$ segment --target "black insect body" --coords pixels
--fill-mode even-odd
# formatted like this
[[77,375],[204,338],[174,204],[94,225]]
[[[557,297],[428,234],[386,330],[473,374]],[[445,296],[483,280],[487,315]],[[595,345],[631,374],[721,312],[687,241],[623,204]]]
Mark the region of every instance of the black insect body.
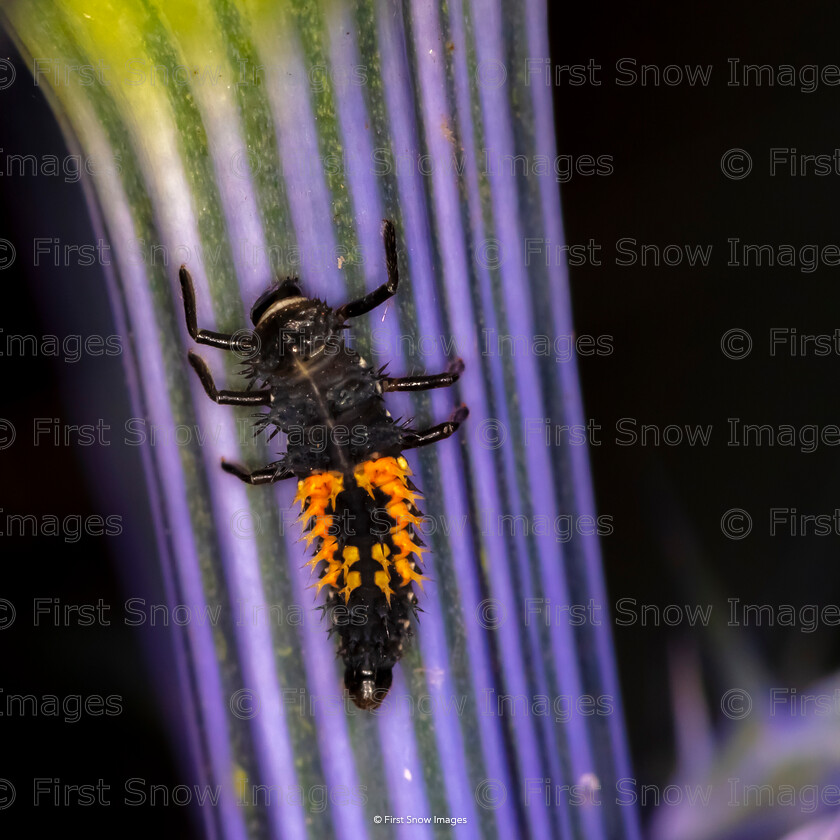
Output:
[[[339,653],[345,662],[345,685],[357,706],[371,710],[381,704],[392,682],[392,668],[402,655],[417,605],[412,583],[424,580],[417,568],[423,547],[415,531],[421,515],[415,501],[420,498],[410,478],[411,472],[402,451],[443,440],[454,433],[469,411],[461,405],[447,422],[419,432],[394,421],[385,407],[384,392],[425,390],[454,384],[464,367],[459,359],[443,374],[394,379],[374,370],[343,341],[348,319],[370,312],[396,293],[399,281],[394,226],[387,220],[382,223],[388,282],[361,298],[334,309],[320,301],[305,297],[293,278],[261,295],[252,309],[253,351],[247,371],[252,383],[246,391],[217,391],[205,360],[190,351],[189,358],[208,396],[220,405],[268,406],[268,414],[261,415],[257,425],[285,432],[288,446],[280,460],[253,472],[223,461],[223,469],[254,486],[297,477],[296,501],[300,503],[307,546],[315,542],[315,552],[308,565],[319,572],[317,590],[327,589],[326,609],[340,638]],[[239,346],[235,336],[197,329],[194,287],[189,273],[183,265],[180,274],[188,332],[196,342],[231,351]]]

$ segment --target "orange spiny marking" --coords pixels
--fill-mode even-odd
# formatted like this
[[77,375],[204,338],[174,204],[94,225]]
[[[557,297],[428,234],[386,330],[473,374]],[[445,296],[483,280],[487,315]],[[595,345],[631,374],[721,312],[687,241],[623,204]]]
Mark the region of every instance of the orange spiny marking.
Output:
[[394,593],[390,586],[392,568],[399,574],[402,587],[415,581],[422,587],[425,577],[417,571],[414,564],[409,558],[413,554],[419,558],[425,549],[415,543],[412,527],[420,524],[419,512],[415,506],[416,499],[423,498],[408,486],[407,476],[412,473],[406,460],[401,456],[397,458],[382,458],[362,463],[354,471],[354,477],[358,486],[374,497],[374,489],[379,489],[387,498],[386,511],[395,524],[391,529],[391,538],[398,553],[389,559],[390,549],[384,545],[373,545],[372,558],[381,565],[382,569],[374,574],[375,583],[385,595],[390,607],[390,596]]
[[302,512],[297,521],[301,524],[302,529],[305,529],[313,518],[324,514],[326,506],[319,501],[312,500],[308,508]]
[[398,459],[406,465],[404,469],[395,458],[388,457],[364,462],[355,468],[354,475],[358,486],[368,491],[371,495],[374,488],[381,489],[392,501],[403,500],[413,500],[421,497],[409,489],[406,478],[411,472],[404,459]]
[[325,473],[316,473],[298,482],[298,489],[294,501],[299,502],[303,508],[308,500],[309,505],[302,515],[306,515],[310,510],[322,512],[329,506],[334,506],[336,497],[343,490],[343,476],[337,472],[327,472]]
[[358,572],[350,571],[350,567],[360,561],[360,554],[357,546],[348,546],[343,549],[342,556],[344,562],[341,567],[345,582],[345,585],[340,594],[344,597],[345,603],[347,603],[352,592],[361,585],[361,574]]
[[328,535],[324,539],[317,554],[312,559],[316,561],[325,560],[328,562],[332,561],[334,555],[338,548],[338,542],[336,537],[332,535]]
[[336,588],[338,579],[341,573],[341,569],[340,566],[332,571],[328,571],[319,581],[312,585],[317,587],[317,592],[319,595],[321,590],[326,584]]
[[[305,531],[303,538],[309,547],[315,539],[320,540],[319,549],[307,564],[313,573],[319,562],[327,562],[327,568],[324,574],[316,584],[318,592],[327,584],[337,588],[337,581],[342,571],[341,564],[335,561],[335,554],[338,548],[338,541],[330,531],[334,517],[326,511],[330,509],[334,510],[336,498],[343,491],[343,475],[338,472],[332,471],[313,474],[298,482],[298,488],[294,501],[300,503],[302,511],[298,520]],[[314,525],[307,530],[314,518]]]
[[316,520],[314,527],[303,535],[308,547],[317,537],[323,539],[331,535],[330,530],[333,521],[333,517],[329,515],[319,515]]
[[345,587],[341,591],[346,603],[349,599],[351,593],[355,589],[361,586],[361,574],[358,572],[351,572],[344,578],[347,582]]
[[397,502],[386,505],[386,510],[389,516],[397,522],[397,527],[401,530],[408,525],[420,525],[420,519],[408,509],[407,505],[401,502]]
[[390,587],[390,574],[386,571],[382,570],[375,573],[374,578],[375,583],[385,595],[387,604],[390,608],[390,596],[394,594],[392,589]]
[[389,565],[388,555],[390,554],[390,550],[388,546],[383,544],[377,544],[372,547],[372,558],[382,566],[383,570],[388,571]]
[[321,545],[320,549],[305,565],[309,566],[313,573],[315,568],[321,561],[327,562],[329,566],[333,561],[334,555],[338,547],[337,539],[334,536],[330,535],[325,537]]
[[[361,577],[360,573],[350,571],[351,566],[360,561],[360,554],[357,546],[348,546],[343,549],[342,555],[343,563],[340,567],[342,571],[346,585],[342,592],[346,602],[352,590],[361,584]],[[351,585],[351,576],[354,583],[358,578],[358,583]]]
[[407,489],[405,477],[412,473],[404,458],[397,459],[390,457],[386,457],[375,460],[363,462],[354,469],[354,476],[358,485],[372,494],[372,490],[375,486],[379,488],[392,481],[397,480],[399,484]]
[[401,549],[401,555],[406,556],[411,553],[413,553],[419,556],[428,549],[417,545],[412,541],[411,536],[405,529],[401,530],[395,530],[392,534],[392,539],[395,545]]
[[395,559],[395,568],[400,575],[403,587],[412,581],[416,581],[423,588],[423,581],[428,580],[426,576],[418,573],[407,558],[401,556]]
[[341,473],[334,471],[316,473],[298,482],[298,488],[295,500],[303,505],[307,499],[319,500],[326,504],[327,500],[334,505],[335,498],[343,490],[343,477]]

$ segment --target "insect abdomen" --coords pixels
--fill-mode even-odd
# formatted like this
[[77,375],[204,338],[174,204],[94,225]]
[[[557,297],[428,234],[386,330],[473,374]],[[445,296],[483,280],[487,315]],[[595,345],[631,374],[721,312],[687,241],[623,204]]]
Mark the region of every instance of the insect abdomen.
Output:
[[[310,529],[306,535],[308,543],[317,540],[316,551],[309,566],[321,569],[317,589],[327,589],[327,607],[340,638],[339,653],[345,662],[345,683],[355,702],[366,709],[379,706],[391,683],[391,670],[402,655],[405,643],[411,634],[411,616],[415,611],[416,599],[412,583],[424,580],[417,567],[422,548],[415,533],[420,514],[414,501],[419,497],[409,480],[410,470],[404,458],[387,457],[363,462],[347,475],[337,472],[315,473],[300,482],[297,499],[303,503],[302,523]],[[328,609],[343,604],[344,610]]]

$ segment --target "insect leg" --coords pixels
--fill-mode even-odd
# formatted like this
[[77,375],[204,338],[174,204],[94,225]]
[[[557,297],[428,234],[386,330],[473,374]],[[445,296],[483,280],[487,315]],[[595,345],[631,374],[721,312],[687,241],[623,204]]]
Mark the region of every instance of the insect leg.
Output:
[[207,395],[219,405],[251,406],[270,405],[271,393],[267,391],[241,391],[217,390],[207,363],[200,356],[190,351],[188,357],[190,364],[196,372]]
[[464,364],[462,360],[458,359],[451,364],[446,372],[440,374],[398,378],[385,378],[381,380],[382,391],[413,391],[426,390],[449,386],[455,383],[459,378],[464,369]]
[[190,274],[186,266],[182,265],[179,272],[179,277],[183,297],[186,323],[189,334],[197,343],[209,345],[220,349],[229,350],[233,349],[231,335],[200,329],[197,326],[195,295],[193,282]]
[[222,469],[228,473],[251,485],[257,485],[268,484],[294,477],[293,471],[283,469],[279,470],[276,467],[272,466],[250,472],[241,466],[222,460]]
[[426,430],[410,433],[405,440],[404,449],[415,448],[435,443],[444,440],[452,435],[470,414],[466,406],[462,405],[457,408],[448,421]]
[[358,300],[349,302],[338,308],[337,315],[343,319],[356,317],[364,314],[379,306],[395,294],[398,286],[399,280],[395,230],[393,224],[390,220],[383,220],[382,231],[386,260],[387,282]]

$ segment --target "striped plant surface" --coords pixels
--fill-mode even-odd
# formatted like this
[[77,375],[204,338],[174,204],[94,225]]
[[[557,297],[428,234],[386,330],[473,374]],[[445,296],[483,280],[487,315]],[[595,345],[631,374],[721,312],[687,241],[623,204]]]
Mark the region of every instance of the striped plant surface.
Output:
[[[551,95],[541,68],[548,59],[545,6],[540,0],[404,0],[32,0],[1,3],[7,24],[62,121],[69,142],[98,163],[89,183],[91,211],[113,248],[109,295],[126,343],[126,374],[137,414],[160,427],[203,430],[185,442],[169,435],[144,454],[171,603],[222,608],[220,622],[184,626],[179,642],[181,700],[189,715],[187,764],[200,782],[220,791],[219,803],[199,809],[205,836],[222,838],[511,837],[620,838],[638,836],[634,810],[616,805],[615,784],[629,772],[608,621],[547,620],[546,610],[569,604],[605,604],[597,535],[574,524],[595,513],[585,448],[543,440],[542,426],[584,424],[575,363],[544,348],[572,331],[566,272],[555,256],[562,240]],[[397,669],[390,697],[376,713],[359,711],[342,696],[340,664],[313,602],[289,486],[249,488],[219,470],[222,457],[256,467],[277,459],[277,441],[253,440],[250,413],[210,403],[185,362],[189,346],[176,271],[185,262],[195,278],[200,326],[230,333],[246,327],[249,306],[274,278],[299,274],[307,293],[337,305],[383,282],[381,219],[396,223],[403,281],[396,299],[358,324],[357,348],[395,373],[441,370],[458,354],[467,365],[456,391],[389,396],[392,411],[426,427],[445,418],[459,397],[472,411],[457,437],[408,457],[424,497],[427,583],[415,642]],[[204,350],[217,382],[236,388],[239,359]],[[389,825],[384,815],[465,817],[460,824]]]

